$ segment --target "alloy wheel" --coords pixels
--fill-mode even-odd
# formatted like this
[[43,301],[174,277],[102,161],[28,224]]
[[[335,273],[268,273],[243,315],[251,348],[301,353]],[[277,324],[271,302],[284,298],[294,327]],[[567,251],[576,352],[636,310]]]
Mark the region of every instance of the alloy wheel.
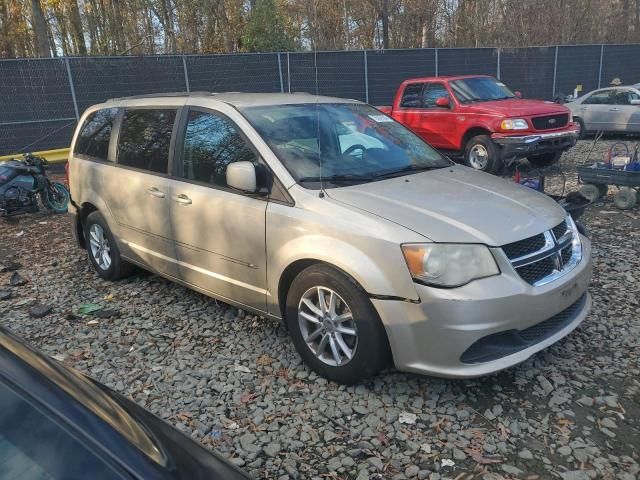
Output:
[[348,363],[353,358],[358,346],[357,328],[351,310],[345,301],[336,292],[329,288],[321,286],[315,286],[306,291],[299,302],[298,311],[298,319],[300,331],[303,339],[308,347],[317,358],[324,363],[331,366],[342,366]]
[[89,231],[90,235],[90,240],[89,238],[91,254],[98,267],[103,270],[108,270],[111,265],[112,260],[111,257],[110,245],[103,229],[99,224],[92,224]]

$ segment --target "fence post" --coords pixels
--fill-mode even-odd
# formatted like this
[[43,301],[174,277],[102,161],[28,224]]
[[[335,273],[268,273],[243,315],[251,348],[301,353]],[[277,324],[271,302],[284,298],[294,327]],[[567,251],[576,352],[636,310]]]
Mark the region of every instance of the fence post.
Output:
[[437,77],[439,73],[438,64],[438,48],[435,48],[435,76]]
[[365,87],[365,102],[369,104],[369,92],[368,71],[368,64],[367,53],[366,49],[364,50],[363,51],[364,67]]
[[501,72],[501,48],[499,47],[495,50],[497,50],[497,79],[500,80]]
[[552,95],[552,100],[555,96],[556,86],[557,68],[558,52],[558,47],[556,44],[555,48],[554,69],[553,74]]
[[279,51],[277,54],[279,77],[281,93],[284,93],[283,76],[282,71],[281,58],[281,54]]
[[598,84],[598,88],[601,88],[602,68],[603,62],[604,45],[602,44],[601,44],[600,57],[599,67]]
[[288,89],[288,93],[291,93],[291,82],[290,63],[290,54],[291,53],[287,52],[287,73]]
[[182,60],[183,68],[185,84],[186,88],[186,92],[190,92],[190,86],[189,82],[188,71],[186,63],[186,59],[184,55],[181,56]]
[[76,120],[80,119],[79,118],[79,111],[75,91],[72,75],[68,58],[65,57],[64,61],[65,63],[68,76],[69,85],[73,103],[75,114]]

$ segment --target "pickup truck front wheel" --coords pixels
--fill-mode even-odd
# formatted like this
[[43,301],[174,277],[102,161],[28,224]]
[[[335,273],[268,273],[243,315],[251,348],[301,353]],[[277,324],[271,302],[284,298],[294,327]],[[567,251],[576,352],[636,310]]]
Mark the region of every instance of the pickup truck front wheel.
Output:
[[495,144],[489,136],[485,135],[478,135],[470,138],[465,147],[464,154],[464,163],[468,166],[477,170],[489,173],[497,173],[502,164],[499,147]]

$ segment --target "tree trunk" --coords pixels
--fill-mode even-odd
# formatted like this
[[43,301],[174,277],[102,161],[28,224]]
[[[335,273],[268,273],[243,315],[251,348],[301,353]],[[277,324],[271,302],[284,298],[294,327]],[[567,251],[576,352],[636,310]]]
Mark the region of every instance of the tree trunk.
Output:
[[78,55],[84,56],[87,55],[87,50],[84,37],[82,24],[77,0],[70,0],[69,4],[70,8],[69,16],[71,33]]
[[48,27],[46,23],[41,5],[39,0],[31,0],[32,14],[32,19],[35,36],[36,46],[36,50],[39,57],[51,58],[51,51],[49,45]]
[[15,52],[13,42],[10,37],[9,32],[10,31],[9,24],[10,23],[7,5],[7,0],[0,0],[0,57],[11,58],[15,57]]
[[623,0],[623,13],[622,24],[623,26],[622,30],[623,40],[627,41],[629,37],[630,13],[630,0]]
[[385,49],[390,49],[389,34],[389,19],[388,0],[382,0],[382,7],[380,13],[380,17],[382,25],[383,47]]

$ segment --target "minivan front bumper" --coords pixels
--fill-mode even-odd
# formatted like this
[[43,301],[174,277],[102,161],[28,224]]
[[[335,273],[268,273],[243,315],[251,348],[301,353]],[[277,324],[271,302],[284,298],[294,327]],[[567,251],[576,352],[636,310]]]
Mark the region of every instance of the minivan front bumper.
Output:
[[472,282],[462,287],[450,289],[439,289],[416,284],[421,301],[417,303],[388,300],[372,299],[386,329],[396,367],[400,370],[452,378],[476,377],[492,373],[518,364],[537,352],[558,341],[573,330],[586,318],[591,306],[591,298],[587,291],[592,269],[590,241],[582,237],[583,256],[581,262],[572,270],[554,282],[538,287],[527,284],[514,271],[502,268],[502,274]]

